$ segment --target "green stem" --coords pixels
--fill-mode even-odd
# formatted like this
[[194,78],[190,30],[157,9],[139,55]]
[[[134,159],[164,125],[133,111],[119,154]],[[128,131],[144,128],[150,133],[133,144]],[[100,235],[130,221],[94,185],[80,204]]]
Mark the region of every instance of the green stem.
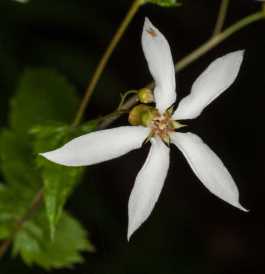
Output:
[[119,110],[123,108],[124,103],[127,97],[132,94],[137,94],[137,91],[135,90],[130,90],[121,95],[121,100],[117,109]]
[[123,114],[128,112],[131,108],[139,102],[138,100],[138,96],[136,95],[132,96],[131,95],[130,99],[129,99],[113,113],[112,114],[112,115],[108,117],[106,115],[106,119],[105,119],[99,124],[98,129],[102,129],[106,128],[110,125],[116,120]]
[[76,127],[81,121],[87,106],[93,93],[99,79],[107,64],[112,53],[116,47],[123,35],[128,26],[133,18],[137,12],[142,3],[141,0],[134,0],[134,1],[127,14],[118,28],[116,32],[111,40],[109,45],[104,53],[97,66],[89,84],[85,92],[85,94],[78,110],[75,118],[73,123],[73,127]]
[[213,37],[182,59],[178,62],[176,63],[175,67],[177,72],[181,71],[183,69],[203,55],[211,49],[213,48],[238,31],[243,28],[265,17],[265,15],[263,11],[258,12],[245,17],[232,25],[222,32]]
[[221,4],[220,5],[219,11],[217,19],[213,33],[213,37],[214,36],[220,33],[223,27],[225,20],[228,8],[229,2],[229,0],[222,0]]

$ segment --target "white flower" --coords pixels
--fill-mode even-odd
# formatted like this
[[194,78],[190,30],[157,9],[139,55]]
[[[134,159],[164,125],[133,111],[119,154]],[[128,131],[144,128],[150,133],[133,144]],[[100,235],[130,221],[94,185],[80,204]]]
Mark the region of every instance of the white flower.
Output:
[[187,160],[190,166],[199,179],[208,190],[228,203],[242,210],[247,211],[240,205],[238,189],[233,179],[220,159],[196,134],[176,132],[174,131],[182,126],[176,120],[192,119],[198,117],[205,107],[229,87],[234,81],[239,71],[243,57],[243,51],[236,51],[217,59],[197,78],[192,87],[190,94],[181,100],[176,111],[172,114],[169,108],[176,102],[175,81],[175,71],[170,48],[166,39],[152,24],[146,17],[142,35],[142,46],[151,73],[155,81],[154,96],[157,110],[148,126],[126,126],[89,133],[73,140],[56,150],[41,155],[54,162],[67,166],[82,166],[95,164],[118,157],[132,150],[140,148],[147,138],[152,142],[149,154],[143,166],[137,176],[129,200],[128,213],[129,217],[128,232],[128,241],[131,236],[150,215],[158,199],[168,172],[169,164],[169,147],[163,142],[170,142],[177,146]]

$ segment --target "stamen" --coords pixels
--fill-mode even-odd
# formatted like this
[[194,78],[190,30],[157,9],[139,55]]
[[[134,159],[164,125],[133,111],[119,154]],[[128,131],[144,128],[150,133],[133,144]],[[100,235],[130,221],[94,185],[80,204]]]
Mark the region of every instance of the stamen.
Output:
[[175,130],[173,126],[172,128],[172,123],[171,116],[168,114],[170,113],[165,112],[163,115],[157,114],[154,118],[152,122],[151,127],[153,134],[161,138],[162,141],[169,144],[170,142],[170,138],[169,133],[174,131]]

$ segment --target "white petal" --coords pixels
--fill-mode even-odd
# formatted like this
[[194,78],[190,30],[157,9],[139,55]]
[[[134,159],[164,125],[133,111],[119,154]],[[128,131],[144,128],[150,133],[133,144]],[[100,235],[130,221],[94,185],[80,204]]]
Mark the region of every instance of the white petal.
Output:
[[240,67],[243,59],[243,55],[244,51],[240,50],[241,51],[235,51],[213,61],[201,75],[197,79],[192,86],[191,93],[180,101],[179,105],[177,109],[173,115],[173,118],[177,120],[188,119],[192,119],[198,117],[203,110],[208,105],[231,85],[235,80],[239,72]]
[[129,241],[131,236],[150,215],[157,201],[161,191],[168,171],[169,163],[169,148],[159,139],[153,139],[151,148],[148,156],[142,168],[138,174],[132,191],[129,199],[128,212],[129,217],[128,232],[127,237]]
[[168,108],[176,101],[175,82],[175,72],[174,65],[169,45],[165,37],[159,31],[156,27],[155,28],[147,17],[145,20],[142,36],[142,45],[144,53],[146,59],[151,73],[155,81],[155,86],[154,95],[157,109],[162,113]]
[[150,129],[140,126],[124,126],[126,127],[121,127],[93,132],[74,139],[58,149],[41,154],[44,157],[53,162],[67,166],[82,166],[95,164],[115,158],[127,153],[128,152],[135,149],[140,148],[145,139],[148,136]]
[[173,133],[171,136],[171,141],[181,150],[192,169],[196,175],[206,188],[215,195],[230,204],[244,211],[248,211],[240,205],[239,200],[239,194],[238,189],[232,177],[218,156],[196,135],[191,133]]

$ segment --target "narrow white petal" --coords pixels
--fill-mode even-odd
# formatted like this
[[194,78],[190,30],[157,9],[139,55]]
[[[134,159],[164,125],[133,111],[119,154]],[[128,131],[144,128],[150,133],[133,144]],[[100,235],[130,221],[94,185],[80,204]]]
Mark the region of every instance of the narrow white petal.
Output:
[[192,119],[198,117],[205,107],[207,106],[216,98],[227,89],[235,80],[239,72],[240,67],[242,63],[244,51],[240,50],[227,54],[224,56],[213,61],[201,75],[197,79],[192,86],[191,93],[180,101],[179,105],[177,109],[173,115],[173,118],[177,120],[188,119]]
[[239,194],[238,189],[232,177],[218,156],[196,135],[191,133],[173,133],[171,136],[171,141],[181,150],[192,169],[196,175],[206,188],[215,195],[230,204],[244,211],[248,211],[240,205],[239,200]]
[[153,139],[150,151],[145,163],[136,178],[135,184],[132,191],[129,199],[128,212],[129,219],[127,239],[129,240],[131,236],[150,215],[159,197],[161,191],[168,171],[169,163],[169,148],[159,139]]
[[95,164],[118,157],[130,151],[141,147],[142,144],[149,133],[149,129],[141,126],[124,126],[126,127],[121,127],[93,132],[74,139],[58,149],[41,154],[44,157],[53,162],[67,166],[82,166]]
[[160,31],[155,27],[152,24],[148,18],[146,18],[143,29],[142,38],[142,45],[144,53],[146,59],[151,73],[155,81],[155,86],[154,95],[157,109],[162,113],[176,101],[175,80],[175,72],[174,65],[169,45],[166,39]]

